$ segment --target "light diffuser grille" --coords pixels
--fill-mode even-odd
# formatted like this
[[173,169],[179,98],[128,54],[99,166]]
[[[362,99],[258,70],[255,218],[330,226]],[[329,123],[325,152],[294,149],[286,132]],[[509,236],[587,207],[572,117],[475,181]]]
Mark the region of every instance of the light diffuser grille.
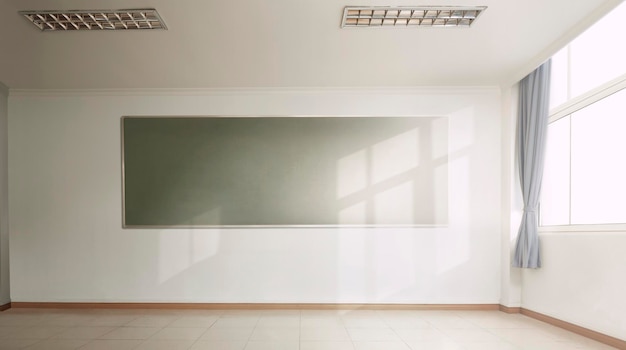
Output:
[[434,7],[430,6],[414,7],[353,7],[349,6],[344,8],[342,23],[341,27],[374,27],[397,26],[421,26],[444,27],[469,27],[487,7],[486,6],[466,7]]
[[82,10],[60,11],[20,11],[19,14],[25,17],[41,30],[46,31],[93,30],[118,30],[141,29],[167,29],[158,13],[155,9],[128,9],[124,10]]

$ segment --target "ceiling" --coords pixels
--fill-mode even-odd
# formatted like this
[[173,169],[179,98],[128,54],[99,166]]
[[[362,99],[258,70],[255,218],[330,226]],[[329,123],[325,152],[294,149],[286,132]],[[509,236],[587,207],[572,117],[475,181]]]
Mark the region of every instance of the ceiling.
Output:
[[[377,0],[345,0],[341,2],[325,0],[38,0],[0,0],[0,81],[11,88],[34,89],[182,88],[375,87],[499,85],[517,81],[592,22],[618,4],[622,0],[444,0],[416,1],[398,0],[390,4]],[[389,5],[398,6],[434,5],[484,5],[489,7],[471,28],[340,28],[343,6]],[[17,14],[19,10],[116,9],[153,7],[158,10],[169,29],[149,31],[41,32]]]

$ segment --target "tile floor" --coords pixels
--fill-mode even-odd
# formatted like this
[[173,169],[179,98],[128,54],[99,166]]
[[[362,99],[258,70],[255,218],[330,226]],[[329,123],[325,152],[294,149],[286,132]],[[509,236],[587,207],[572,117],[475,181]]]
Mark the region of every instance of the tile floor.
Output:
[[128,350],[132,349],[149,350],[372,350],[547,350],[614,349],[605,345],[521,315],[511,315],[496,311],[386,311],[354,310],[348,311],[310,310],[67,310],[12,309],[0,313],[0,349],[59,350],[71,349],[90,350]]

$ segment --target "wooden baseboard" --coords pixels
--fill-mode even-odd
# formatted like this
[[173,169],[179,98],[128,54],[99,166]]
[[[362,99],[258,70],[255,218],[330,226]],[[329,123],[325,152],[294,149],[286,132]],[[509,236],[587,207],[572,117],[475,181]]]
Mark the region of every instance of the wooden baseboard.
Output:
[[571,323],[564,321],[530,310],[521,307],[520,313],[524,315],[532,318],[552,325],[566,330],[614,347],[618,349],[626,349],[626,341],[597,332]]
[[508,307],[503,305],[499,305],[499,311],[501,311],[510,314],[519,314],[521,311],[521,307]]
[[498,310],[499,304],[357,304],[345,303],[341,304],[323,303],[129,303],[110,303],[106,302],[96,303],[74,302],[13,302],[10,307],[15,308],[67,309],[194,309],[217,310],[244,310],[248,309],[257,310],[291,310],[295,309],[310,310],[477,310],[481,311],[494,310]]
[[0,312],[10,309],[12,307],[11,303],[6,303],[8,304],[0,305]]

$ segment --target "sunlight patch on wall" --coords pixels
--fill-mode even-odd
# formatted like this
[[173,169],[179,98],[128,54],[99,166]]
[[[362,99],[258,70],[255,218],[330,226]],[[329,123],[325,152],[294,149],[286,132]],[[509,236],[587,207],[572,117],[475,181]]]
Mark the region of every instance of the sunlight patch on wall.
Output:
[[[469,260],[470,256],[470,227],[472,216],[472,211],[480,209],[471,207],[469,201],[454,201],[454,206],[449,209],[456,219],[454,223],[445,234],[440,234],[436,236],[436,269],[438,274],[442,274],[446,272],[454,269]],[[457,176],[455,181],[450,183],[450,192],[454,194],[456,198],[471,198],[471,193],[470,180],[468,176]],[[467,174],[471,173],[470,162],[468,155],[451,160],[449,165],[451,174]]]
[[350,266],[362,268],[364,266],[366,255],[366,236],[361,232],[355,231],[351,229],[339,229],[339,249],[343,262]]
[[337,214],[341,225],[413,225],[438,226],[448,224],[448,117],[421,117],[415,119],[411,127],[398,130],[372,144],[364,144],[362,148],[337,160]]
[[191,236],[188,231],[174,230],[163,230],[159,232],[159,252],[158,256],[159,272],[159,283],[162,283],[179,274],[190,266],[191,256],[189,247],[191,246]]
[[475,142],[475,131],[474,108],[469,107],[455,112],[450,115],[450,118],[453,118],[455,122],[451,123],[449,131],[451,135],[455,135],[455,138],[450,140],[449,147],[449,152],[452,156],[454,152],[458,152],[469,149]]
[[205,222],[215,222],[218,226],[221,222],[221,215],[222,215],[220,207],[216,207],[199,214],[192,218],[190,221],[192,225],[195,224]]
[[369,256],[369,247],[368,243],[369,237],[365,231],[344,228],[337,230],[338,238],[337,263],[338,263],[337,277],[338,295],[342,295],[339,301],[346,300],[351,300],[353,295],[363,295],[368,289],[369,281],[367,271],[368,270],[367,263]]
[[[163,283],[172,278],[180,274],[194,265],[211,258],[217,254],[219,249],[221,232],[219,230],[175,229],[167,229],[159,232],[159,283]],[[206,217],[219,219],[220,215],[220,208],[216,208],[197,215],[192,221],[196,220],[200,217]]]
[[448,156],[449,149],[447,137],[440,137],[440,135],[447,135],[449,128],[449,122],[448,118],[437,118],[432,121],[430,125],[431,129],[431,133],[435,136],[430,138],[431,146],[430,152],[432,159],[439,159]]
[[338,170],[337,183],[337,198],[342,198],[362,190],[366,188],[367,184],[367,157],[366,150],[361,150],[340,159],[337,163]]
[[370,165],[372,177],[372,183],[378,183],[389,179],[417,167],[419,155],[418,151],[419,139],[419,133],[418,129],[414,129],[398,135],[377,144],[372,147],[372,161]]
[[434,218],[436,223],[444,223],[448,222],[448,174],[448,163],[442,163],[434,168],[434,187],[433,185],[434,193],[433,198]]
[[191,230],[190,235],[191,233],[191,263],[193,264],[198,263],[207,259],[217,254],[220,241],[220,233]]
[[374,222],[377,223],[382,222],[398,224],[415,221],[414,220],[415,205],[413,195],[413,182],[408,182],[392,188],[375,195],[374,200]]
[[367,224],[367,206],[365,200],[348,207],[340,210],[339,215],[339,220],[340,224]]
[[414,240],[412,234],[397,233],[392,234],[383,234],[376,237],[375,245],[376,277],[376,284],[377,288],[376,293],[378,300],[383,301],[390,296],[410,288],[416,284],[415,257],[413,253]]

